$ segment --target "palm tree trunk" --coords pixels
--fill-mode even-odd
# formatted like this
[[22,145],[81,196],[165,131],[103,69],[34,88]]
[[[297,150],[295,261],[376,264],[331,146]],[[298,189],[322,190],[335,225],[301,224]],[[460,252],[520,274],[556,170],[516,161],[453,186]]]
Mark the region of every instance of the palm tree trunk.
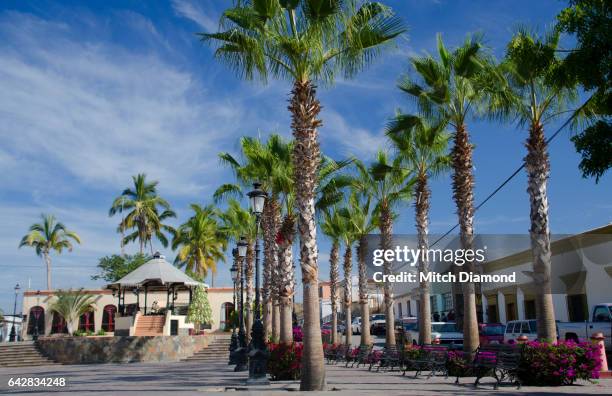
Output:
[[351,319],[352,291],[352,281],[351,277],[352,267],[352,247],[349,242],[346,247],[344,258],[344,275],[345,279],[344,290],[344,297],[345,319],[345,343],[347,346],[351,344],[351,338],[352,334],[351,327],[352,317]]
[[246,324],[247,342],[250,342],[251,336],[251,332],[253,321],[253,304],[254,286],[253,282],[254,262],[254,249],[253,245],[250,240],[247,249],[246,266],[245,270],[246,292],[245,310],[246,312]]
[[296,192],[296,204],[299,215],[298,225],[300,248],[300,262],[302,273],[304,312],[302,374],[300,390],[305,391],[316,391],[325,389],[325,372],[320,323],[320,314],[318,288],[318,251],[316,233],[315,207],[314,203],[320,157],[317,128],[321,125],[321,121],[317,119],[320,109],[320,104],[316,98],[316,89],[310,81],[295,81],[291,95],[289,109],[291,113],[293,134],[295,139],[295,143],[293,156]]
[[280,328],[281,324],[280,307],[280,279],[279,265],[283,260],[281,249],[277,245],[277,259],[276,266],[272,270],[272,286],[271,290],[272,304],[272,337],[274,342],[278,342],[280,338]]
[[[384,300],[386,320],[386,346],[389,347],[396,346],[393,309],[393,297],[390,283],[387,280],[384,284]],[[391,250],[392,240],[392,217],[390,209],[387,202],[383,200],[381,207],[380,219],[381,243],[381,249],[386,250]],[[391,263],[386,261],[385,262],[383,268],[384,275],[391,275]]]
[[279,290],[280,312],[280,343],[290,344],[293,342],[292,309],[292,299],[294,292],[294,282],[293,253],[292,249],[295,232],[295,223],[292,215],[286,215],[280,229],[279,236],[279,260],[281,260],[279,264]]
[[337,240],[333,240],[330,255],[330,292],[332,323],[332,329],[331,340],[334,345],[338,343],[338,332],[337,303],[338,299],[337,290],[339,275],[338,263],[339,259],[339,244]]
[[528,151],[525,161],[528,178],[528,190],[530,201],[530,218],[531,224],[530,231],[534,276],[538,292],[536,296],[536,306],[538,338],[553,342],[557,339],[555,319],[551,287],[551,253],[548,214],[547,182],[549,175],[550,167],[543,127],[540,123],[531,126],[530,133],[525,145]]
[[367,244],[367,238],[365,235],[360,238],[357,249],[357,253],[359,276],[359,300],[361,311],[361,345],[369,345],[372,343],[370,335],[369,304],[367,282],[367,270],[366,266]]
[[[473,173],[472,151],[473,147],[469,141],[469,136],[465,125],[459,125],[456,129],[452,158],[454,173],[452,177],[453,181],[453,196],[456,204],[460,229],[460,237],[463,250],[473,249],[473,238],[474,234],[473,223],[474,212],[473,197],[474,178]],[[466,282],[463,285],[463,319],[464,351],[471,357],[479,345],[478,326],[474,283]],[[462,269],[463,272],[474,272],[474,261],[466,261]]]
[[44,260],[46,265],[47,281],[47,290],[52,290],[51,277],[51,262],[50,255],[48,251],[44,251],[43,254]]
[[264,329],[265,333],[265,339],[268,340],[272,335],[272,301],[271,297],[272,277],[272,268],[277,267],[277,246],[275,241],[279,220],[279,204],[275,197],[272,197],[265,201],[262,219],[262,223],[264,243],[263,287],[262,292]]
[[[418,248],[422,251],[428,250],[428,225],[429,205],[430,191],[427,184],[427,175],[421,174],[417,180],[416,191],[415,218],[418,237]],[[431,344],[431,318],[430,295],[430,288],[428,280],[421,280],[419,287],[419,295],[420,299],[419,310],[419,342],[422,344]],[[422,255],[419,261],[419,273],[425,274],[429,272],[427,257]]]

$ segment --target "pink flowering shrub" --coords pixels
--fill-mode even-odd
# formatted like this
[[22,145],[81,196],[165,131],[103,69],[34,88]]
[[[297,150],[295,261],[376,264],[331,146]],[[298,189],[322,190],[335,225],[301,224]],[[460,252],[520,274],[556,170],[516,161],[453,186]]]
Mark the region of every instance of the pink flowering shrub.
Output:
[[456,376],[461,377],[471,375],[469,372],[470,366],[469,362],[466,359],[463,351],[458,350],[448,351],[447,360],[447,369],[450,376]]
[[369,364],[374,364],[379,363],[381,359],[383,354],[382,350],[373,350],[368,356],[366,359],[366,363]]
[[302,329],[300,326],[295,326],[297,327],[293,327],[293,341],[296,342],[302,342],[303,338],[303,334]]
[[301,378],[302,358],[303,344],[295,342],[291,344],[276,344],[272,343],[268,344],[270,354],[267,365],[267,371],[270,376],[272,381],[289,380],[296,380]]
[[[599,372],[601,368],[601,362],[598,351],[599,346],[586,342],[577,344],[573,342],[559,342],[554,344],[536,341],[526,343],[524,348],[519,368],[516,373],[521,382],[526,385],[547,386],[571,385],[575,380],[580,379],[586,380],[599,378]],[[447,366],[450,376],[472,376],[471,364],[465,359],[464,351],[448,351]],[[479,359],[494,362],[497,357],[491,352],[490,356],[481,353]]]
[[523,383],[529,385],[545,385],[550,386],[571,384],[578,379],[586,380],[599,378],[599,373],[601,369],[601,360],[599,356],[599,346],[588,342],[576,343],[569,341],[552,344],[544,342],[534,341],[526,344],[518,374]]

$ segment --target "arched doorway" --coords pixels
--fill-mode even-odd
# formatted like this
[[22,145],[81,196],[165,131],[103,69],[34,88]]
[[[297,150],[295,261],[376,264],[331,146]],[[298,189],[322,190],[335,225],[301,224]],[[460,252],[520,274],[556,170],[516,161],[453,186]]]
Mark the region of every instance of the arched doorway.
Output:
[[68,333],[67,324],[63,317],[59,314],[57,312],[53,312],[52,326],[51,333],[51,334]]
[[114,332],[115,322],[115,317],[117,310],[114,305],[106,305],[103,310],[102,323],[102,330],[106,332]]
[[231,328],[231,314],[234,310],[234,304],[230,302],[226,302],[221,305],[220,325],[220,329],[226,329]]
[[93,311],[89,311],[82,314],[79,319],[79,329],[80,331],[89,332],[93,332],[95,329],[94,313]]
[[45,329],[45,313],[43,308],[39,306],[35,306],[30,309],[29,314],[27,334],[30,335],[44,335]]

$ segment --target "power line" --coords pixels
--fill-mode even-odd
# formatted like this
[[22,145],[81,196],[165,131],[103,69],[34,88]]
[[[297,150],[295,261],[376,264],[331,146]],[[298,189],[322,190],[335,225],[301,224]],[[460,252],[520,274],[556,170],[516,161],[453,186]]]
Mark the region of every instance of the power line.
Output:
[[[492,192],[480,203],[474,208],[474,213],[478,210],[495,195],[518,174],[525,166],[525,162],[524,162],[507,178]],[[556,132],[547,139],[546,140],[547,145],[572,121],[587,104],[591,100],[590,98],[579,108],[558,128]],[[434,242],[430,247],[434,246],[443,239],[456,229],[460,225],[457,223],[445,233]]]

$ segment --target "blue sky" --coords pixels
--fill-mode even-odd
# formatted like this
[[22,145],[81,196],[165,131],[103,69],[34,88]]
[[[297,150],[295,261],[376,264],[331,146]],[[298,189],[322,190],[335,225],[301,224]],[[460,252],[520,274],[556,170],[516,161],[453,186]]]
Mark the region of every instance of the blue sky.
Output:
[[[240,135],[265,136],[274,131],[289,137],[289,115],[286,108],[290,85],[282,81],[266,85],[241,81],[213,59],[211,49],[198,42],[194,32],[215,30],[221,10],[231,2],[218,0],[131,1],[3,1],[0,5],[0,215],[3,225],[0,229],[0,309],[12,313],[13,287],[16,282],[35,290],[45,288],[44,265],[30,249],[16,249],[21,237],[42,212],[53,213],[84,240],[73,252],[53,257],[53,281],[55,287],[99,286],[91,280],[99,257],[119,252],[119,238],[115,231],[118,219],[106,216],[110,204],[136,173],[143,172],[159,183],[160,194],[170,201],[182,222],[188,215],[189,202],[209,203],[212,191],[221,183],[233,180],[231,174],[217,163],[218,151],[235,151]],[[409,102],[394,88],[399,75],[408,72],[408,56],[435,50],[435,34],[441,32],[448,46],[459,44],[468,32],[482,32],[496,56],[501,57],[506,43],[519,23],[541,28],[552,23],[564,1],[456,1],[398,0],[384,2],[393,7],[409,27],[407,36],[353,81],[339,81],[330,89],[319,89],[324,125],[320,131],[323,152],[336,158],[353,154],[367,161],[379,147],[387,147],[382,131],[387,120],[398,107],[410,111]],[[569,132],[563,132],[550,146],[552,170],[549,193],[552,233],[573,233],[607,224],[612,220],[611,187],[609,175],[598,184],[581,178],[577,166],[579,158],[568,139]],[[473,121],[468,125],[475,145],[476,202],[480,201],[519,165],[523,157],[525,132],[511,125]],[[476,215],[476,232],[521,233],[528,231],[528,203],[523,172]],[[430,232],[444,232],[456,222],[448,174],[434,181]],[[396,232],[413,233],[413,210],[407,205],[395,227]],[[320,240],[322,278],[328,271],[328,241]],[[221,263],[216,284],[230,284],[227,268]],[[546,128],[549,135],[556,129],[553,123]],[[165,250],[168,259],[173,260],[173,252]]]

